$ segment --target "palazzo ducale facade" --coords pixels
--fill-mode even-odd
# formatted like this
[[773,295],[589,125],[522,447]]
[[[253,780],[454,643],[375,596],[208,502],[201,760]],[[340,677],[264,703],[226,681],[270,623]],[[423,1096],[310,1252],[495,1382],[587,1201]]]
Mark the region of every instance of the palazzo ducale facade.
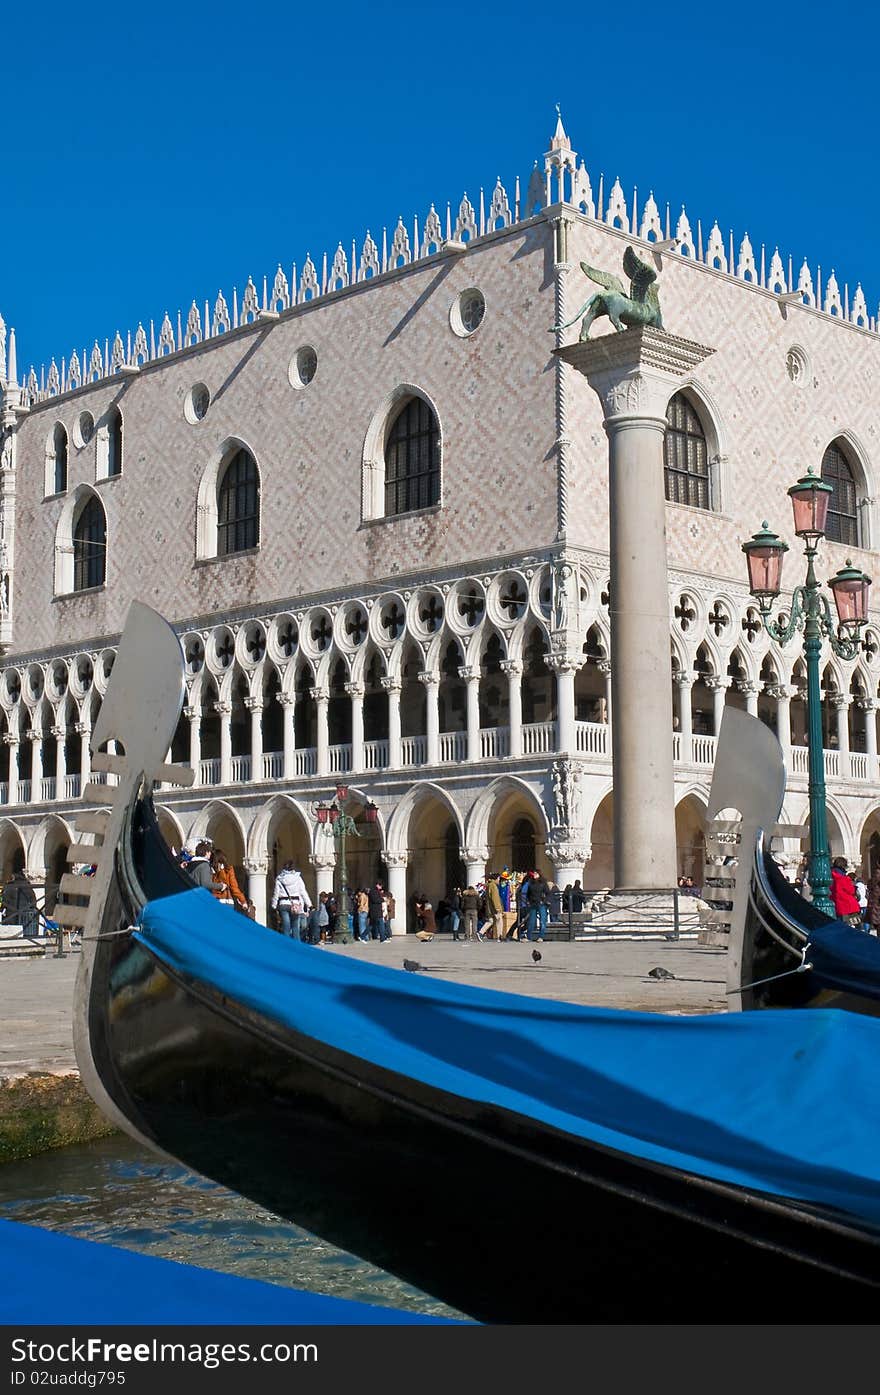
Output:
[[[493,868],[539,866],[553,881],[603,889],[612,879],[611,671],[607,445],[599,403],[579,375],[554,355],[550,327],[571,317],[586,292],[579,264],[617,267],[628,244],[659,266],[667,327],[716,347],[666,406],[669,673],[657,679],[672,685],[678,870],[703,881],[702,823],[723,706],[737,704],[774,727],[790,772],[784,820],[803,824],[807,807],[805,673],[798,646],[781,651],[766,636],[749,593],[740,547],[765,517],[792,543],[785,490],[810,464],[834,488],[821,572],[828,576],[847,560],[878,576],[875,486],[880,338],[862,293],[711,231],[593,180],[559,124],[544,160],[528,178],[404,225],[314,263],[310,257],[237,294],[74,351],[41,371],[19,368],[20,334],[0,323],[2,466],[0,478],[0,873],[21,866],[53,896],[89,767],[89,742],[130,600],[147,600],[173,623],[185,652],[186,700],[170,755],[195,769],[194,787],[157,792],[162,829],[176,847],[207,834],[232,857],[262,914],[278,866],[294,857],[314,892],[332,886],[336,849],[312,812],[343,777],[355,812],[371,799],[379,811],[347,849],[351,884],[382,874],[400,905],[417,890],[434,897]],[[823,726],[832,849],[866,865],[880,858],[880,790],[877,751],[880,615],[872,616],[858,660],[823,662]]]

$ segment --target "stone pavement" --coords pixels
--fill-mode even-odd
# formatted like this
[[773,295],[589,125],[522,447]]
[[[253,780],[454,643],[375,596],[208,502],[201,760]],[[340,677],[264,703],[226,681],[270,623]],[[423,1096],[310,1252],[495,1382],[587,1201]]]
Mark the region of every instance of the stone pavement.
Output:
[[[386,943],[335,945],[314,952],[354,955],[365,960],[401,969],[404,957],[420,963],[424,972],[448,981],[582,1004],[684,1014],[725,1011],[725,951],[700,946],[694,942],[550,942],[537,946],[543,957],[538,965],[531,961],[531,945],[514,942],[454,942],[442,935],[426,945],[412,936],[399,936]],[[3,1006],[0,1016],[0,1078],[12,1079],[32,1071],[59,1073],[76,1069],[72,1041],[72,995],[79,955],[77,951],[60,960],[52,957],[0,962],[0,990]],[[658,965],[675,975],[671,980],[652,980],[647,974]]]

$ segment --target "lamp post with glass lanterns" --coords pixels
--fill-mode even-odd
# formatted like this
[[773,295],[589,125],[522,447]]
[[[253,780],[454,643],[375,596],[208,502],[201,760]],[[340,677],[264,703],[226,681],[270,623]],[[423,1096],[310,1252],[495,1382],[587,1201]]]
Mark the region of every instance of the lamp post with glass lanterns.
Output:
[[836,914],[830,897],[831,868],[827,829],[819,663],[823,637],[827,639],[835,655],[849,661],[859,653],[861,628],[867,623],[868,593],[872,580],[849,562],[827,581],[836,604],[838,622],[835,626],[829,603],[813,567],[818,545],[825,533],[827,513],[832,487],[814,474],[812,468],[787,492],[792,501],[795,534],[804,539],[807,568],[805,583],[794,590],[789,618],[770,619],[772,607],[781,590],[782,561],[788,545],[772,532],[765,520],[760,531],[741,547],[747,558],[751,593],[757,600],[765,629],[774,641],[784,647],[799,629],[803,631],[803,648],[807,670],[807,699],[810,830],[809,878],[814,905],[829,916]]
[[[346,839],[350,836],[360,837],[354,818],[343,808],[349,796],[349,787],[342,782],[337,782],[335,800],[328,806],[322,800],[313,808],[318,825],[329,829],[335,841],[339,842],[339,854],[338,859],[340,882],[339,910],[343,927],[346,933],[349,927],[348,888],[348,877],[346,861]],[[364,803],[364,818],[367,823],[376,824],[378,808],[370,799]]]

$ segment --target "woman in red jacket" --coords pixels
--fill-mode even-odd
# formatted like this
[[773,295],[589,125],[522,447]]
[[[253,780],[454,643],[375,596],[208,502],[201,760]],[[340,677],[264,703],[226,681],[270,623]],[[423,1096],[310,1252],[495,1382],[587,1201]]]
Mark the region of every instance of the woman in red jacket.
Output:
[[832,869],[831,897],[836,915],[847,923],[858,928],[863,921],[857,893],[854,883],[847,873],[845,858],[839,857],[833,860]]

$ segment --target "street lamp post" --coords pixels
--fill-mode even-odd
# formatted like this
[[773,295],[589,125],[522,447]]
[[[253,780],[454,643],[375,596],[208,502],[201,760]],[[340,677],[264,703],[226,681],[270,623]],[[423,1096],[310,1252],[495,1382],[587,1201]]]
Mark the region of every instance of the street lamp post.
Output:
[[757,599],[765,630],[782,647],[799,631],[803,631],[803,648],[807,670],[807,696],[810,833],[809,878],[814,905],[832,917],[835,913],[830,895],[831,869],[827,827],[819,663],[823,638],[827,639],[834,653],[845,660],[854,659],[859,651],[861,628],[867,621],[869,578],[849,562],[828,581],[836,605],[838,622],[835,626],[829,603],[813,567],[818,545],[824,535],[831,488],[810,469],[788,492],[792,501],[795,533],[804,540],[807,570],[804,584],[794,589],[790,616],[771,620],[771,610],[781,591],[782,561],[788,545],[769,530],[767,522],[742,548],[747,558],[751,594]]
[[[343,808],[349,797],[349,787],[340,781],[337,785],[335,801],[328,806],[321,801],[313,808],[318,825],[329,829],[334,839],[339,845],[338,859],[340,883],[339,907],[342,925],[346,933],[349,927],[348,880],[346,857],[346,839],[350,836],[360,837],[354,818]],[[378,807],[368,799],[363,807],[366,823],[376,823]]]

